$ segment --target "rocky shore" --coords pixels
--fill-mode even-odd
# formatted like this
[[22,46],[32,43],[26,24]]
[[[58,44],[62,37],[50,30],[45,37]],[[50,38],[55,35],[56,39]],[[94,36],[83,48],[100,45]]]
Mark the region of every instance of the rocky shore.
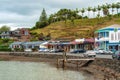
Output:
[[[66,63],[66,67],[64,69],[79,71],[83,71],[91,74],[94,78],[94,80],[120,80],[120,76],[119,72],[117,72],[107,67],[104,67],[100,65],[96,65],[96,61],[92,62],[89,66],[83,67],[80,66],[81,64],[85,62],[85,61],[80,62],[72,61],[73,62],[68,62]],[[1,55],[0,56],[0,60],[9,61],[23,61],[38,62],[44,62],[49,64],[55,67],[57,67],[57,61],[58,57],[59,59],[63,57],[59,55],[47,55],[43,54],[39,55],[35,54],[37,55],[31,54],[32,55],[28,54],[30,55],[26,54],[3,54]],[[82,57],[72,56],[67,56],[67,58],[80,58]],[[62,61],[59,67],[60,69],[62,66]],[[77,65],[78,64],[80,65]]]

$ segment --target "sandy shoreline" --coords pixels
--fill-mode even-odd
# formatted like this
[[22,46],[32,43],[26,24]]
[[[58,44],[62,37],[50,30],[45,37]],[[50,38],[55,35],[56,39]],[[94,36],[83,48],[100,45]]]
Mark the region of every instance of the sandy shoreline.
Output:
[[[37,62],[45,62],[55,67],[57,67],[57,60],[56,59],[42,58],[30,57],[20,56],[6,55],[0,55],[0,59],[4,61],[22,61]],[[103,71],[98,69],[101,69],[97,66],[93,65],[87,66],[89,67],[84,67],[77,69],[76,70],[76,65],[70,64],[67,66],[68,67],[64,69],[79,71],[84,71],[90,73],[94,78],[94,80],[107,80],[103,78],[105,78],[109,77],[104,74],[107,74]],[[112,80],[116,80],[114,79],[109,79]]]

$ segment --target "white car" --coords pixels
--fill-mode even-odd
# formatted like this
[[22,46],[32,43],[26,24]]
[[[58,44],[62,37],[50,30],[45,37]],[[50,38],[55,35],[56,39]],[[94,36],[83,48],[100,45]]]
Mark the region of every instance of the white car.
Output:
[[23,50],[26,52],[32,52],[32,49],[26,48],[28,49]]
[[113,52],[109,50],[100,49],[96,50],[98,49],[93,50],[98,54],[113,54]]
[[94,50],[90,50],[88,51],[87,51],[84,53],[83,54],[84,57],[96,57],[96,52],[92,51]]
[[94,52],[98,54],[102,54],[106,53],[106,51],[102,49],[94,49]]
[[49,49],[45,48],[41,48],[40,47],[39,52],[49,52]]
[[48,52],[52,53],[56,53],[60,50],[56,49],[50,49],[50,51]]
[[109,54],[113,54],[113,52],[109,50],[108,51]]

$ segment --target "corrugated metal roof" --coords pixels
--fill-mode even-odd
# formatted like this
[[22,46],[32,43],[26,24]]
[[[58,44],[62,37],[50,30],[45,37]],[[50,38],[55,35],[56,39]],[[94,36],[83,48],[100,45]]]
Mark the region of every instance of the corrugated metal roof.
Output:
[[95,31],[95,33],[100,32],[107,32],[112,31],[116,29],[120,30],[120,25],[116,24],[113,25],[99,29],[100,30]]
[[120,25],[116,24],[112,25],[111,25],[107,27],[101,29],[113,28],[120,28]]
[[40,44],[44,42],[42,41],[39,41],[35,42],[24,42],[24,44]]
[[13,45],[22,44],[24,42],[12,42],[14,43],[10,43]]

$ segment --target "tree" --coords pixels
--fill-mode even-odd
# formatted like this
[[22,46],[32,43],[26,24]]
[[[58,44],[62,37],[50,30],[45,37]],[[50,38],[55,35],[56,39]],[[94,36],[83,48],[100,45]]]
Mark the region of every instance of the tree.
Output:
[[45,38],[43,33],[40,33],[39,36],[39,40],[44,41],[44,37]]
[[108,9],[106,5],[102,5],[103,14],[106,15],[110,14],[109,13]]
[[95,17],[96,8],[95,7],[91,10],[93,11],[93,16]]
[[98,12],[98,15],[96,16],[100,16],[101,6],[99,4],[97,8]]
[[46,21],[47,21],[47,15],[45,9],[43,7],[43,10],[39,19],[39,22]]
[[92,7],[89,7],[87,8],[88,12],[88,16],[89,18],[89,14],[92,9],[90,8]]
[[48,25],[48,21],[46,12],[44,8],[43,9],[43,10],[40,17],[38,22],[36,22],[36,27],[38,28],[42,28]]
[[120,3],[118,1],[118,4],[117,2],[115,6],[117,10],[117,14],[118,14],[118,10],[120,7]]
[[106,6],[108,10],[111,8],[111,4],[107,4],[106,2]]
[[85,9],[83,8],[80,10],[82,14],[82,19],[83,17],[83,13],[84,15]]
[[54,15],[56,14],[51,14],[49,17],[48,22],[49,24],[55,22],[55,16]]
[[114,9],[116,5],[115,5],[113,2],[111,6],[112,10],[112,14],[113,16]]
[[0,33],[7,31],[10,31],[10,27],[9,27],[5,25],[0,28]]
[[36,22],[36,25],[35,23],[36,28],[40,28],[40,22]]
[[74,26],[74,23],[75,17],[71,17],[71,21]]

